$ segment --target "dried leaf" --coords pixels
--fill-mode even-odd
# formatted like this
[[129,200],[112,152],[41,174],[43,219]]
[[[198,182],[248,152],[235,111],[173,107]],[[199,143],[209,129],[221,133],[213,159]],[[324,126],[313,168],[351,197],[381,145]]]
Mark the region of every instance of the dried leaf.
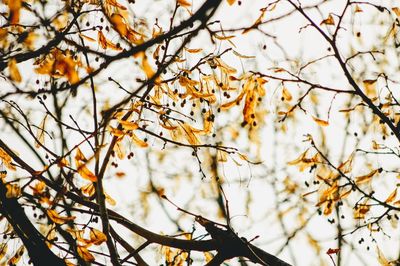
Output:
[[106,3],[107,4],[117,8],[124,10],[126,10],[126,7],[120,4],[115,0],[107,0],[105,1]]
[[356,177],[355,180],[356,184],[358,185],[370,182],[373,176],[377,173],[378,173],[378,169],[374,169],[376,170],[371,171],[369,174],[361,176]]
[[110,48],[116,50],[122,50],[122,48],[121,48],[110,41],[106,39],[106,38],[102,32],[103,31],[98,31],[98,42],[99,42],[101,47],[104,49]]
[[227,162],[227,159],[228,153],[224,151],[220,150],[218,150],[217,153],[217,161],[220,162]]
[[95,187],[93,183],[90,183],[80,188],[81,192],[86,195],[90,197],[94,195],[95,191]]
[[77,241],[82,243],[86,243],[88,241],[83,237],[84,233],[84,230],[80,230],[68,228],[65,230],[70,233],[72,237],[74,237]]
[[92,182],[97,182],[97,177],[88,169],[86,165],[87,161],[86,157],[83,154],[79,148],[78,147],[76,152],[75,159],[75,163],[77,167],[77,171],[81,177],[88,180]]
[[79,36],[80,36],[85,39],[91,42],[95,42],[97,41],[93,38],[86,35],[80,33]]
[[326,253],[326,254],[330,255],[334,254],[338,254],[340,252],[340,248],[333,248],[335,249],[329,248]]
[[320,25],[335,25],[335,23],[332,15],[330,14],[329,16],[320,23]]
[[21,245],[16,251],[14,255],[8,260],[7,265],[17,265],[17,264],[20,260],[24,253],[25,249],[24,245]]
[[189,144],[194,145],[198,145],[202,143],[200,141],[196,134],[197,133],[201,131],[197,129],[195,129],[191,126],[188,124],[184,123],[180,125],[182,129],[185,134],[186,140],[187,140]]
[[148,147],[148,143],[142,140],[136,136],[137,135],[132,132],[131,134],[131,138],[134,143],[138,146],[143,148]]
[[186,51],[190,53],[198,53],[202,51],[204,49],[200,48],[196,49],[191,49],[185,48]]
[[396,7],[393,7],[392,10],[396,15],[398,17],[400,17],[400,8]]
[[144,56],[142,60],[142,68],[145,73],[147,78],[150,79],[154,76],[155,72],[151,66],[150,65],[148,61],[147,56]]
[[46,115],[41,122],[37,130],[35,145],[36,148],[40,148],[40,147],[45,145],[45,126],[47,115]]
[[380,250],[378,246],[377,245],[376,250],[378,257],[378,262],[379,262],[381,266],[391,266],[391,264],[388,260],[384,255],[382,251]]
[[253,29],[257,28],[262,22],[263,17],[264,17],[267,10],[268,9],[263,8],[262,10],[261,8],[261,13],[260,15],[254,23],[249,27],[244,30],[243,30],[242,34],[246,34],[247,33]]
[[91,243],[95,245],[99,245],[106,241],[107,241],[107,236],[102,232],[101,231],[94,228],[90,228],[90,243]]
[[22,78],[17,66],[17,62],[15,58],[13,58],[8,61],[8,66],[10,75],[10,79],[18,83],[22,81]]
[[8,0],[8,5],[10,12],[10,16],[9,18],[10,24],[15,24],[19,23],[20,15],[20,10],[22,6],[22,0]]
[[189,1],[185,0],[177,0],[177,2],[180,6],[185,7],[190,7],[191,5],[191,3]]
[[325,120],[320,119],[316,117],[312,116],[313,119],[318,125],[323,126],[328,126],[329,124],[329,122]]
[[105,199],[106,201],[109,205],[114,206],[116,205],[116,201],[109,195],[105,192],[104,193]]
[[123,37],[127,37],[128,33],[128,28],[125,22],[123,17],[119,14],[114,13],[114,14],[111,15],[110,20],[111,24],[112,24],[114,29]]
[[87,248],[87,246],[83,246],[79,245],[77,247],[77,251],[79,255],[83,260],[87,262],[91,262],[95,261],[95,257],[91,254]]
[[293,97],[292,96],[288,89],[285,87],[283,87],[282,92],[282,96],[283,100],[287,101],[291,101]]
[[377,80],[364,80],[363,83],[366,95],[371,98],[373,98],[377,96],[376,90],[376,86]]
[[12,160],[11,156],[6,153],[1,147],[0,149],[0,159],[4,165],[7,169],[15,171],[16,169],[16,167],[12,164]]
[[233,53],[237,56],[244,59],[252,59],[256,57],[254,56],[250,56],[244,55],[234,50],[233,49]]
[[354,219],[364,219],[366,214],[368,213],[370,209],[370,205],[369,205],[365,203],[361,204],[358,204],[355,209],[354,215]]
[[7,243],[1,243],[0,246],[0,260],[2,260],[7,253],[8,247]]
[[6,193],[6,197],[9,198],[16,198],[20,196],[21,196],[21,187],[17,184],[6,184],[6,189],[7,189]]
[[81,164],[78,168],[77,171],[80,175],[82,177],[92,182],[97,182],[97,176],[93,175],[95,174],[89,170],[85,164]]
[[390,195],[389,195],[385,201],[386,203],[390,203],[394,201],[397,195],[397,186],[394,191],[392,191]]
[[60,159],[57,163],[58,167],[65,167],[70,165],[69,161],[64,157]]
[[47,214],[51,221],[52,221],[57,224],[63,224],[69,221],[71,221],[75,220],[76,217],[74,216],[62,216],[58,214],[56,210],[52,209],[48,209],[50,210],[47,210]]
[[[209,252],[203,252],[203,253],[205,260],[206,264],[212,260],[213,259],[213,255]],[[234,1],[236,0],[232,0]]]
[[216,39],[221,40],[229,40],[235,37],[234,35],[227,35],[229,36],[215,34],[213,35]]
[[340,164],[338,168],[338,170],[339,170],[345,174],[350,172],[352,169],[352,165],[355,153],[353,152],[346,161]]

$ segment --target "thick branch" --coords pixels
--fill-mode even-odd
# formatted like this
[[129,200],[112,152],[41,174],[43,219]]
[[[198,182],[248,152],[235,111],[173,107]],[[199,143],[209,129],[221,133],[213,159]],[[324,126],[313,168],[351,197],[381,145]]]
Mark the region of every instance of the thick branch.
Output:
[[39,266],[65,266],[66,264],[63,260],[54,254],[47,246],[43,237],[37,229],[33,225],[25,213],[22,206],[18,202],[16,198],[7,198],[6,195],[7,190],[5,185],[2,181],[0,184],[0,211],[3,216],[5,216],[8,221],[12,226],[15,232],[22,241],[27,250],[32,263]]

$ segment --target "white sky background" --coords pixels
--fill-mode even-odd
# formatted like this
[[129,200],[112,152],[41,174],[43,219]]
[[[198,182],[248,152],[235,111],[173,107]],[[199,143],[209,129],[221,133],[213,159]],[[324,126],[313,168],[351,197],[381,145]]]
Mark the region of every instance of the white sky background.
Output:
[[[283,201],[282,195],[276,197],[271,187],[271,182],[282,182],[288,174],[306,192],[312,190],[312,186],[308,189],[304,186],[304,181],[312,182],[314,175],[307,172],[299,173],[295,166],[288,167],[287,162],[294,159],[309,146],[302,142],[305,134],[312,134],[318,144],[322,141],[320,137],[321,129],[312,119],[313,115],[325,120],[333,94],[323,97],[320,104],[315,110],[311,104],[306,104],[307,116],[297,109],[296,113],[297,123],[287,121],[288,133],[284,134],[274,132],[282,125],[277,123],[277,110],[285,110],[286,106],[280,102],[281,88],[276,82],[271,81],[266,85],[267,95],[263,102],[266,109],[270,112],[265,121],[266,126],[262,133],[262,146],[257,149],[254,145],[249,147],[242,134],[238,143],[232,143],[248,153],[250,158],[255,157],[258,151],[263,162],[263,167],[245,165],[238,167],[231,161],[223,166],[225,183],[224,189],[229,200],[233,225],[240,235],[250,239],[257,235],[261,236],[254,243],[273,254],[286,242],[276,216],[276,201]],[[189,150],[182,149],[176,152],[162,151],[160,143],[154,142],[150,137],[151,151],[155,153],[150,155],[152,174],[156,184],[166,189],[166,194],[177,204],[191,211],[212,219],[217,219],[216,207],[211,196],[205,195],[210,200],[191,200],[193,195],[210,192],[206,187],[210,179],[202,180],[196,172],[198,167]],[[119,204],[114,208],[135,219],[140,218],[138,223],[148,229],[173,235],[176,229],[162,213],[159,203],[154,197],[149,199],[150,206],[156,206],[145,221],[141,219],[142,202],[138,191],[147,192],[148,173],[143,151],[130,147],[136,154],[135,159],[122,161],[118,170],[125,170],[130,177],[122,179],[110,178],[106,180],[106,190]],[[311,27],[304,29],[299,34],[299,28],[305,25],[305,20],[296,14],[277,23],[265,25],[262,29],[277,37],[279,43],[293,60],[301,57],[301,64],[320,57],[327,53],[328,44]],[[268,37],[262,36],[258,31],[252,31],[242,37],[238,32],[233,40],[236,46],[235,50],[245,55],[256,55],[255,59],[239,59],[231,54],[226,55],[221,58],[239,70],[267,72],[270,67],[281,67],[297,69],[293,62],[283,61],[284,56]],[[363,50],[370,48],[375,39],[387,34],[388,25],[378,26],[379,18],[369,16],[377,13],[374,9],[362,6],[364,12],[353,16],[354,21],[345,21],[344,25],[350,27],[338,38],[344,56],[350,54],[349,42],[358,49]],[[359,125],[352,124],[349,129],[345,128],[344,117],[338,110],[342,109],[346,97],[337,96],[333,104],[328,127],[322,129],[325,133],[332,161],[338,163],[345,158],[340,158],[342,153],[344,130],[359,131]],[[261,14],[258,10],[270,1],[243,1],[241,6],[223,4],[215,16],[226,29],[250,25]],[[362,230],[346,237],[346,241],[353,242],[358,252],[343,249],[344,265],[377,265],[375,245],[371,243],[368,230]],[[337,65],[333,60],[326,60],[306,71],[306,77],[314,81],[344,89],[349,87]],[[326,217],[315,215],[305,230],[320,242],[322,254],[329,248],[336,248],[335,236],[337,228],[328,222]],[[328,256],[322,255],[322,261],[318,260],[314,250],[310,248],[305,234],[301,233],[289,243],[297,265],[332,265]],[[122,66],[117,63],[111,66],[97,82],[100,91],[104,93],[104,98],[99,98],[100,102],[109,97],[109,93],[118,94],[107,81],[108,74],[130,88],[135,88],[128,62]],[[172,1],[159,1],[154,5],[147,5],[148,1],[137,0],[132,11],[137,14],[146,14],[151,26],[156,15],[161,23],[171,14],[165,11],[165,7],[172,6]],[[388,258],[396,259],[399,247],[398,236],[392,238],[380,237],[376,234],[379,245]],[[322,8],[323,15],[314,12],[308,12],[318,24],[330,12],[339,12],[346,1],[336,0],[330,1]],[[210,45],[206,34],[202,34],[190,43],[189,48],[203,48],[209,52],[215,49]],[[290,232],[298,226],[298,210],[293,210],[284,220]],[[372,78],[381,70],[375,67],[357,70],[363,75],[359,81]],[[89,92],[80,94],[78,108],[71,107],[71,114],[81,114],[81,103],[91,101]],[[280,210],[298,206],[297,201],[301,202],[297,194],[280,205]],[[288,4],[279,4],[274,12],[268,12],[264,19],[284,13],[289,9]],[[6,132],[1,132],[0,137],[5,137],[17,145],[19,154],[25,154],[21,142]],[[374,168],[384,164],[390,167],[396,168],[395,162],[386,158],[375,157]],[[392,75],[399,69],[392,67],[398,65],[398,58],[393,57],[385,72]],[[186,217],[180,224],[185,230],[190,230],[193,222],[192,217]],[[294,264],[289,249],[285,249],[278,257]],[[400,5],[399,1],[370,1],[390,7]],[[343,154],[347,157],[351,152],[356,139],[350,139]],[[167,152],[162,168],[158,166],[158,153]],[[170,205],[166,204],[169,214],[174,217],[182,215]],[[359,162],[354,170],[366,175],[365,164]],[[374,135],[370,135],[359,144],[367,148]],[[289,88],[294,97],[293,104],[300,94],[294,86]],[[361,31],[363,43],[356,40],[353,31]],[[43,117],[43,110],[37,107],[37,125]],[[232,118],[222,116],[217,123],[224,124]],[[244,207],[250,193],[252,200],[249,210]],[[204,2],[193,0],[194,11]],[[382,183],[382,189],[387,192],[391,182]],[[76,143],[79,136],[71,134],[71,144]],[[362,236],[367,241],[361,245],[356,244]],[[387,223],[388,232],[397,232]],[[301,1],[307,6],[317,1]],[[143,256],[153,260],[153,252]],[[313,204],[308,204],[310,213],[314,212]],[[282,191],[285,187],[280,183],[276,187]],[[228,265],[238,265],[235,260],[231,260]],[[312,196],[308,199],[314,203],[317,199]],[[232,47],[226,43],[220,48]],[[47,77],[39,77],[42,83]],[[90,121],[82,127],[90,127]],[[352,217],[350,210],[345,216]],[[192,178],[187,178],[190,173],[194,173]],[[350,218],[349,227],[354,222]],[[387,145],[393,143],[389,138]],[[261,49],[265,44],[268,49]],[[26,99],[19,99],[22,104]],[[194,264],[201,265],[201,260]]]

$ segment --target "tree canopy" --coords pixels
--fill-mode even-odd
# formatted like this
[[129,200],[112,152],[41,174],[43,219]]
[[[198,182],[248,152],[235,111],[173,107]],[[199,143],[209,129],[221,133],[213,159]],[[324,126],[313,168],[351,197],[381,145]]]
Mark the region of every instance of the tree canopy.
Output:
[[121,0],[2,0],[0,25],[0,124],[0,224],[1,230],[0,263],[7,265],[209,265],[383,265],[400,265],[399,230],[400,198],[397,194],[400,176],[399,47],[400,7],[394,1],[296,0],[241,1],[237,0],[173,0],[165,1]]

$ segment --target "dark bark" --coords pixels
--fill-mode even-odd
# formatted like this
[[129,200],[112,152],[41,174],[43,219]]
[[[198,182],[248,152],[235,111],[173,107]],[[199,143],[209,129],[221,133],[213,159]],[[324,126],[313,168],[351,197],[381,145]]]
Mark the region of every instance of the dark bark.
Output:
[[49,248],[45,242],[44,238],[34,226],[26,215],[23,208],[19,203],[16,198],[7,198],[6,195],[7,190],[5,185],[2,181],[0,184],[0,212],[8,221],[12,226],[15,232],[22,241],[28,252],[31,261],[33,265],[44,266],[65,266],[66,264],[64,260],[55,255]]

